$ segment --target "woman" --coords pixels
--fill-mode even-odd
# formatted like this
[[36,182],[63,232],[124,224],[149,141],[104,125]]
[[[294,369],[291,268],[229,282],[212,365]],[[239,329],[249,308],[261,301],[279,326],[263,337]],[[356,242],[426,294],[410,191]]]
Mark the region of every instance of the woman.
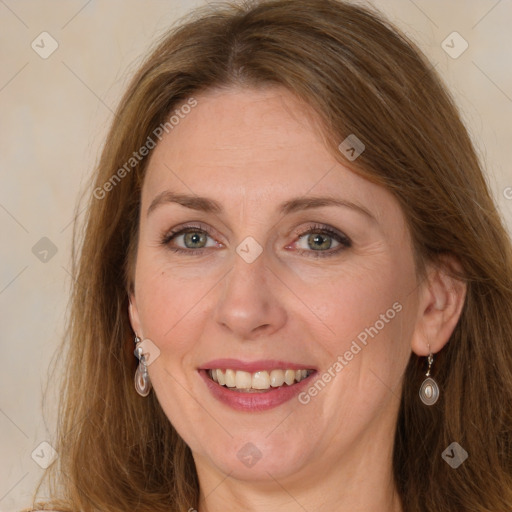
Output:
[[452,100],[418,49],[394,28],[364,8],[333,0],[277,0],[204,9],[165,37],[136,74],[118,108],[95,178],[83,240],[78,252],[64,396],[61,408],[57,463],[48,470],[54,497],[46,506],[59,510],[104,511],[332,510],[341,511],[506,511],[512,506],[512,245],[488,190],[474,150]]

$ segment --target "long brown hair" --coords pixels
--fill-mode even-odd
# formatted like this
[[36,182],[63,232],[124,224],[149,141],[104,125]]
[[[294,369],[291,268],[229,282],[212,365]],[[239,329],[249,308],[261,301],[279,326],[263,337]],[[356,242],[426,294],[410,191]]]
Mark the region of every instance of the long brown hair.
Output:
[[[512,503],[512,244],[492,199],[472,144],[454,103],[436,73],[417,47],[395,28],[370,9],[334,0],[267,0],[257,2],[208,6],[196,11],[166,35],[138,70],[120,103],[107,138],[90,193],[84,231],[76,230],[74,284],[68,333],[62,349],[67,353],[56,448],[60,456],[47,473],[52,499],[46,504],[60,510],[124,512],[131,510],[150,512],[186,511],[198,507],[199,487],[191,452],[165,416],[153,392],[144,400],[135,393],[133,381],[136,364],[128,315],[128,292],[132,286],[141,187],[148,157],[127,168],[126,164],[177,106],[213,87],[283,85],[317,111],[328,149],[345,165],[392,192],[401,206],[414,242],[418,275],[423,275],[425,264],[439,262],[444,254],[456,255],[463,269],[457,277],[467,283],[467,295],[460,319],[449,342],[436,358],[436,378],[443,393],[436,406],[426,407],[417,399],[424,361],[412,355],[405,373],[394,446],[394,476],[405,512],[492,512],[509,510]],[[365,151],[352,164],[339,153],[338,144],[353,133],[365,144]],[[470,455],[461,466],[453,470],[440,455],[451,442],[458,442]]]

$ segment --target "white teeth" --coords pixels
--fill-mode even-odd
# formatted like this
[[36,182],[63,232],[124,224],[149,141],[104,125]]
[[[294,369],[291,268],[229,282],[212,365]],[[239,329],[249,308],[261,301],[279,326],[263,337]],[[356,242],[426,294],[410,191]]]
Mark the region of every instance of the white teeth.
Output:
[[[228,369],[225,373],[225,385],[228,387],[232,388],[236,387],[236,383],[235,372],[234,370]],[[217,370],[221,372],[223,371],[221,370]]]
[[283,385],[284,383],[284,372],[281,370],[272,370],[270,374],[270,385],[273,387],[279,387]]
[[[239,389],[250,389],[252,384],[252,378],[250,373],[249,372],[241,371],[237,371],[235,375],[235,380],[236,388]],[[218,374],[222,370],[217,370]]]
[[287,370],[277,369],[272,370],[269,372],[264,370],[251,373],[244,371],[237,371],[230,369],[223,370],[219,369],[213,369],[208,371],[209,376],[216,382],[229,388],[234,388],[242,390],[266,390],[283,386],[285,383],[289,386],[304,379],[310,375],[311,371],[303,369],[299,370],[285,369]]
[[296,374],[294,370],[286,370],[284,374],[284,379],[286,384],[289,385],[293,384],[294,383]]
[[258,371],[260,372],[255,372],[252,376],[252,388],[257,389],[269,389],[270,385],[270,377],[267,371]]
[[225,383],[225,379],[224,375],[222,371],[217,369],[216,372],[217,380],[219,384],[224,385]]

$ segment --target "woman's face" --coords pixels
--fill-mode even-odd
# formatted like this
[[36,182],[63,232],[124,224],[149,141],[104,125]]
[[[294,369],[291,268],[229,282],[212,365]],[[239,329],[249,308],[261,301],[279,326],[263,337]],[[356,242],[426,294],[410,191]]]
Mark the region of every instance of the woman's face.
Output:
[[322,142],[319,130],[303,105],[282,87],[263,90],[239,89],[209,91],[195,97],[197,104],[166,133],[151,154],[142,193],[139,239],[131,311],[132,325],[139,336],[150,339],[154,357],[148,372],[164,412],[191,449],[199,471],[219,472],[247,480],[283,479],[297,477],[320,478],[323,471],[344,459],[356,464],[363,456],[390,460],[403,371],[411,353],[411,340],[418,314],[418,288],[408,230],[396,199],[387,191],[355,174],[331,155]]

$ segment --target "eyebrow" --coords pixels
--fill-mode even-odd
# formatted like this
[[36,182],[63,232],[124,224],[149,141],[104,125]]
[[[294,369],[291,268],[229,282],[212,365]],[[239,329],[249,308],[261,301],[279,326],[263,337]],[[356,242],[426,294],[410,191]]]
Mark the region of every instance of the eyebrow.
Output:
[[[328,196],[312,196],[293,198],[282,203],[278,208],[278,212],[284,215],[303,210],[331,206],[343,207],[352,209],[364,215],[374,222],[378,222],[373,214],[363,206],[346,200]],[[146,216],[148,216],[156,209],[160,206],[165,204],[174,203],[193,210],[209,213],[221,214],[224,211],[222,205],[214,199],[192,195],[175,193],[170,191],[164,191],[155,197],[148,208]]]

